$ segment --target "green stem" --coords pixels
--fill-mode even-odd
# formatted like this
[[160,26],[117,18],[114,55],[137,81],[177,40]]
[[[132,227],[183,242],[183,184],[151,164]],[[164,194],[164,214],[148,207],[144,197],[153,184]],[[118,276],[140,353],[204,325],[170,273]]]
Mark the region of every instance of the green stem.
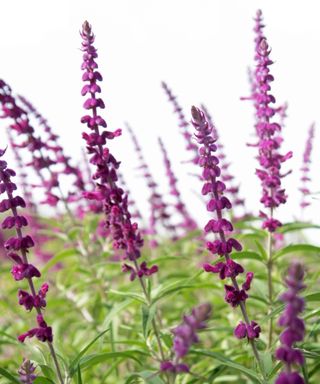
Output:
[[[267,273],[268,293],[268,297],[269,305],[268,314],[269,316],[272,312],[273,308],[273,287],[272,274],[273,270],[272,251],[272,240],[273,242],[272,233],[268,231],[267,250]],[[270,349],[272,345],[273,337],[273,319],[270,315],[268,325],[268,349]],[[270,208],[270,217],[273,218],[273,208]]]

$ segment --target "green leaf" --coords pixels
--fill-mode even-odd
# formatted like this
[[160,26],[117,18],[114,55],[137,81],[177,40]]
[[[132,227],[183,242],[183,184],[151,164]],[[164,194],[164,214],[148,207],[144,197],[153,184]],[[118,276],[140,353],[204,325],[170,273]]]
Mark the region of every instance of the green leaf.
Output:
[[79,364],[77,367],[77,384],[83,384],[81,374],[81,370]]
[[92,345],[106,333],[109,329],[107,329],[102,332],[86,345],[87,346],[80,351],[80,352],[74,359],[71,363],[69,367],[69,374],[71,378],[73,377],[75,373],[80,360],[82,357]]
[[104,321],[103,326],[105,329],[109,326],[115,316],[123,309],[129,305],[134,301],[130,298],[130,299],[125,300],[120,303],[112,308],[111,312],[110,310]]
[[154,305],[153,305],[149,307],[145,305],[142,305],[141,309],[142,311],[142,324],[143,334],[145,338],[147,338],[150,327],[150,325],[155,315],[156,310],[156,306]]
[[235,252],[231,254],[232,259],[249,259],[254,260],[263,261],[262,257],[257,253],[252,251],[244,251],[240,252]]
[[320,300],[320,292],[314,292],[316,293],[311,293],[304,296],[304,299],[308,302],[319,302]]
[[125,357],[126,359],[130,359],[134,360],[138,363],[141,364],[141,359],[140,359],[135,355],[137,354],[148,355],[148,354],[139,350],[129,350],[131,351],[113,352],[105,352],[97,354],[88,355],[83,357],[79,360],[79,364],[82,369],[85,369],[93,366],[110,359],[121,358]]
[[148,384],[164,384],[164,381],[158,376],[159,372],[147,371],[148,370],[140,372],[133,373],[128,377],[125,383],[126,384],[128,384],[133,383],[133,379],[140,378],[144,379],[144,382]]
[[278,228],[278,232],[282,233],[286,233],[299,230],[306,229],[320,229],[320,226],[312,224],[300,222],[296,222],[292,223],[288,223],[283,225],[282,227]]
[[111,294],[119,295],[120,296],[129,297],[142,303],[145,303],[145,299],[143,295],[138,293],[131,292],[125,291],[121,291],[110,289],[109,292]]
[[284,255],[293,253],[297,252],[312,253],[320,253],[320,247],[308,244],[292,244],[281,249],[273,255],[273,260],[275,260]]
[[260,253],[263,260],[267,260],[268,258],[267,254],[264,247],[263,246],[259,241],[255,241],[255,243]]
[[0,368],[0,375],[10,380],[10,383],[20,384],[20,381],[10,373],[6,370],[2,368]]
[[257,383],[262,384],[263,382],[257,373],[253,370],[233,361],[221,354],[216,352],[212,352],[204,350],[191,350],[190,353],[194,353],[193,354],[205,356],[213,358],[217,360],[222,364],[227,366],[233,369],[241,372],[251,379],[252,379]]
[[268,377],[271,372],[272,372],[273,366],[272,356],[269,351],[264,353],[260,353],[260,354],[262,361],[265,372]]
[[44,267],[42,271],[44,274],[52,267],[56,265],[59,262],[69,257],[78,255],[80,254],[78,250],[76,249],[66,249],[59,252],[52,257]]
[[40,369],[41,367],[42,372],[45,376],[46,377],[52,379],[50,380],[55,380],[56,376],[54,371],[49,366],[41,364],[39,364]]
[[43,376],[39,376],[34,380],[34,384],[55,384],[55,382],[48,378]]

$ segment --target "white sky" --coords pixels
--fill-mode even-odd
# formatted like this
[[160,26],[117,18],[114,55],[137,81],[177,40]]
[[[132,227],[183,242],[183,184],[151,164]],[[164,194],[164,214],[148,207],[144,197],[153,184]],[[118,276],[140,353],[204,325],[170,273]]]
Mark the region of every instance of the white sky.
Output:
[[[239,97],[248,95],[247,68],[253,61],[253,18],[258,7],[263,10],[266,26],[265,32],[272,50],[274,82],[273,93],[279,103],[289,102],[287,125],[284,131],[285,149],[293,150],[295,156],[289,163],[295,172],[283,181],[289,195],[288,204],[280,209],[279,216],[289,218],[300,215],[298,186],[299,170],[308,127],[312,121],[320,122],[319,94],[320,82],[320,44],[319,1],[270,0],[266,1],[241,0],[72,0],[49,1],[39,0],[2,0],[0,29],[1,77],[11,85],[14,91],[28,97],[49,121],[54,130],[59,134],[68,154],[78,158],[83,141],[81,137],[82,127],[79,121],[82,114],[81,81],[81,59],[79,30],[85,18],[93,25],[99,56],[98,61],[103,78],[103,97],[106,105],[105,116],[110,128],[123,127],[123,122],[128,121],[136,132],[155,177],[165,192],[167,187],[157,142],[159,134],[163,139],[180,180],[180,188],[186,201],[195,215],[202,217],[205,209],[190,190],[200,191],[201,185],[186,173],[193,169],[180,163],[187,155],[172,110],[160,86],[161,80],[165,80],[177,95],[189,120],[191,104],[205,103],[213,116],[228,156],[232,162],[232,171],[242,183],[242,193],[250,203],[249,209],[257,212],[259,208],[260,186],[254,173],[256,164],[253,158],[257,150],[245,147],[253,131],[252,108],[249,102],[241,102]],[[140,207],[144,210],[146,193],[143,181],[136,178],[136,157],[126,133],[112,147],[117,158],[123,161],[125,176]],[[317,123],[312,169],[313,191],[320,191],[318,172],[319,162],[319,127]],[[319,224],[319,201],[315,200],[305,217],[313,217]]]

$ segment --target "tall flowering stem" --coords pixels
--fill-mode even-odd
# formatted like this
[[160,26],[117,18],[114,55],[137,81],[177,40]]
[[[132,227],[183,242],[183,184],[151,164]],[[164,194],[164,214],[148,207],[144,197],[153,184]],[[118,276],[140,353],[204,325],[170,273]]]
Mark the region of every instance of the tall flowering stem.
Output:
[[176,201],[174,206],[178,214],[182,217],[182,221],[180,225],[184,230],[190,231],[194,230],[198,227],[196,223],[189,213],[186,206],[183,201],[177,185],[177,179],[172,169],[171,163],[166,149],[162,140],[158,138],[159,145],[163,156],[165,168],[166,170],[166,175],[168,178],[170,189],[170,194],[174,197]]
[[311,180],[309,175],[310,171],[311,156],[313,144],[315,127],[315,126],[314,122],[309,129],[308,133],[308,137],[306,142],[305,149],[303,155],[303,164],[301,169],[302,175],[300,179],[302,184],[300,188],[300,190],[302,193],[302,198],[300,204],[300,206],[302,210],[306,208],[306,207],[310,205],[310,201],[307,201],[306,196],[310,194],[310,189],[309,191],[308,185]]
[[173,359],[162,362],[160,367],[161,371],[170,373],[176,375],[176,374],[189,372],[189,366],[185,363],[181,361],[188,353],[192,345],[199,342],[198,331],[207,327],[207,322],[210,317],[212,309],[211,305],[208,303],[204,303],[194,308],[191,314],[183,317],[183,322],[178,326],[172,330],[174,336],[173,347],[174,357]]
[[210,220],[206,225],[204,229],[205,233],[212,233],[216,234],[218,238],[214,241],[207,242],[207,249],[214,255],[218,255],[225,260],[214,264],[204,264],[204,271],[212,273],[218,273],[221,280],[231,278],[231,285],[225,285],[225,301],[233,307],[240,306],[244,322],[240,322],[234,331],[234,335],[238,338],[247,338],[252,347],[254,355],[260,368],[262,374],[264,375],[264,369],[254,340],[258,338],[261,331],[260,326],[254,321],[250,321],[248,315],[245,303],[249,296],[247,292],[250,290],[252,281],[254,276],[252,272],[246,272],[246,278],[240,288],[237,277],[244,272],[244,268],[239,264],[233,261],[230,254],[234,248],[237,251],[241,251],[242,247],[238,241],[230,236],[233,230],[232,223],[223,217],[223,210],[232,208],[230,201],[224,194],[226,187],[224,183],[220,180],[221,171],[219,167],[219,160],[214,154],[217,150],[216,139],[213,134],[213,128],[209,123],[203,111],[193,106],[191,110],[192,118],[192,123],[196,131],[195,136],[200,146],[199,153],[199,166],[203,168],[202,175],[204,182],[202,190],[203,195],[210,195],[210,200],[207,205],[208,212],[215,212],[215,218]]
[[303,312],[305,304],[304,300],[298,293],[306,287],[303,283],[304,275],[304,267],[298,262],[293,262],[290,266],[287,274],[285,280],[288,290],[280,296],[280,300],[285,303],[285,309],[278,322],[278,325],[285,328],[280,337],[281,346],[276,351],[275,355],[276,359],[282,361],[285,365],[285,371],[280,373],[274,384],[285,384],[289,383],[300,384],[304,384],[304,381],[298,372],[292,371],[292,365],[302,366],[304,363],[304,358],[302,352],[298,349],[295,348],[295,342],[303,342],[305,331],[305,325],[303,319],[298,316]]
[[197,165],[198,161],[198,146],[193,142],[192,137],[192,133],[190,133],[189,128],[190,125],[185,116],[182,108],[178,102],[177,97],[173,94],[171,90],[165,82],[162,82],[161,85],[169,100],[173,106],[173,112],[177,115],[179,127],[181,128],[181,132],[185,140],[186,144],[186,150],[192,153],[192,157],[191,162]]
[[[122,267],[123,272],[129,272],[131,280],[138,278],[147,301],[150,305],[150,299],[145,282],[145,278],[157,272],[159,268],[155,265],[149,268],[144,260],[140,265],[137,260],[141,257],[141,248],[144,244],[140,234],[137,223],[132,222],[130,213],[128,209],[128,199],[123,190],[118,185],[118,179],[117,172],[120,164],[111,153],[106,145],[107,141],[113,139],[121,134],[120,129],[113,132],[106,130],[107,124],[99,113],[105,106],[103,100],[97,95],[102,91],[98,84],[102,79],[96,60],[98,56],[94,43],[95,38],[90,25],[87,21],[83,24],[81,34],[82,40],[83,62],[81,67],[84,72],[82,78],[85,83],[81,92],[86,98],[84,105],[87,114],[81,118],[81,122],[87,126],[89,133],[84,132],[83,137],[86,142],[87,151],[90,157],[90,163],[95,166],[95,171],[92,176],[96,184],[96,190],[89,193],[87,197],[91,199],[96,199],[103,202],[106,219],[106,227],[110,232],[115,249],[123,250],[125,262]],[[165,359],[158,328],[154,319],[152,325],[158,344],[162,362]]]
[[39,112],[34,106],[31,102],[24,97],[19,94],[18,98],[22,103],[29,113],[33,115],[39,124],[47,135],[47,145],[50,149],[55,155],[55,159],[57,163],[63,166],[61,173],[66,175],[70,175],[74,176],[74,185],[76,190],[69,194],[69,198],[71,201],[74,199],[74,195],[78,193],[78,197],[80,197],[79,191],[81,192],[85,190],[85,185],[82,174],[81,170],[71,164],[71,158],[65,154],[63,147],[58,143],[59,137],[58,135],[54,133],[51,127],[48,122]]
[[[54,207],[58,205],[60,198],[56,193],[55,190],[60,188],[59,186],[58,173],[52,170],[52,166],[56,165],[56,161],[51,157],[43,153],[51,148],[40,138],[35,135],[35,131],[31,124],[27,112],[18,105],[15,97],[12,95],[12,91],[9,85],[2,80],[0,80],[0,101],[3,114],[0,118],[9,118],[14,121],[10,125],[9,129],[16,132],[22,141],[18,144],[18,140],[14,140],[13,145],[17,148],[26,148],[31,156],[31,161],[25,165],[32,167],[39,178],[40,184],[33,185],[33,187],[42,187],[45,193],[45,199],[41,203]],[[44,170],[48,170],[48,174],[46,177]]]
[[221,177],[223,182],[227,184],[226,192],[232,196],[232,202],[233,206],[244,206],[245,200],[239,196],[239,186],[231,183],[235,178],[229,171],[230,164],[227,160],[224,150],[224,145],[219,142],[219,136],[218,131],[209,112],[207,108],[202,104],[201,108],[205,114],[208,120],[208,122],[213,128],[213,134],[217,141],[217,156],[221,164],[221,169],[223,173]]
[[[127,129],[130,135],[136,152],[138,157],[139,163],[139,167],[142,171],[148,187],[150,191],[150,196],[149,198],[150,210],[149,227],[147,233],[153,236],[157,235],[158,232],[157,227],[158,222],[160,221],[165,229],[175,237],[175,226],[171,224],[170,219],[170,215],[168,211],[168,206],[161,195],[158,190],[158,184],[156,183],[142,152],[142,149],[135,134],[130,126],[126,124]],[[151,243],[152,246],[156,246],[157,244],[154,238]]]
[[[40,272],[34,265],[29,263],[28,258],[29,249],[34,246],[33,239],[28,235],[24,236],[22,229],[28,225],[27,219],[23,216],[18,214],[18,207],[26,207],[25,201],[19,196],[14,196],[14,192],[17,188],[15,183],[10,179],[16,174],[13,170],[7,167],[6,161],[0,160],[0,193],[8,195],[0,203],[0,212],[11,211],[11,214],[5,218],[1,224],[1,229],[15,229],[16,235],[11,237],[5,242],[4,246],[7,252],[7,256],[14,262],[12,269],[12,275],[16,281],[26,279],[28,283],[30,292],[19,289],[18,296],[19,304],[23,306],[26,310],[31,312],[34,307],[37,314],[36,319],[38,326],[31,329],[18,337],[20,342],[24,342],[26,338],[30,338],[35,337],[39,340],[47,343],[54,362],[59,380],[61,384],[64,382],[62,376],[55,352],[52,344],[53,340],[52,328],[48,326],[44,318],[43,310],[46,306],[46,297],[49,287],[47,283],[43,284],[37,293],[33,279],[41,276]],[[5,154],[5,150],[0,150],[0,158]]]
[[29,184],[27,172],[20,154],[19,148],[16,147],[12,133],[11,129],[7,129],[8,136],[10,145],[14,155],[16,163],[20,178],[20,182],[19,185],[22,190],[27,210],[28,208],[28,214],[25,215],[28,221],[32,238],[35,240],[34,250],[34,254],[38,257],[40,261],[45,261],[49,260],[52,256],[52,254],[43,250],[44,244],[48,242],[49,237],[41,233],[41,229],[43,229],[43,226],[38,219],[38,211],[36,206],[33,200],[32,193],[32,186]]
[[[256,103],[257,127],[259,155],[258,157],[261,168],[256,170],[257,175],[261,181],[262,191],[261,203],[269,210],[269,214],[261,213],[264,220],[262,225],[268,232],[268,292],[270,308],[268,312],[272,312],[273,300],[272,273],[273,268],[272,255],[272,244],[273,240],[272,235],[281,225],[280,221],[274,218],[274,210],[280,205],[286,203],[287,197],[285,191],[281,185],[281,164],[292,156],[292,152],[289,152],[285,155],[280,155],[279,150],[282,139],[279,135],[282,127],[277,123],[271,121],[276,112],[272,105],[275,101],[274,97],[270,92],[271,87],[270,84],[273,80],[269,67],[272,63],[269,57],[270,53],[269,47],[266,39],[262,39],[257,47],[257,58],[258,62],[255,73],[257,88],[257,93],[254,95]],[[271,347],[273,335],[273,325],[272,318],[269,319],[269,329],[268,346]]]

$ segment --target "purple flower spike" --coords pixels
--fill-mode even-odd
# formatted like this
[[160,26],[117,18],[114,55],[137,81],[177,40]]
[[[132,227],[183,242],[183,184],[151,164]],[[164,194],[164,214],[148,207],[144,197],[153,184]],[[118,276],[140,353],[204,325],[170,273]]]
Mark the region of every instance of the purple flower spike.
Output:
[[177,101],[177,97],[173,95],[171,90],[165,82],[162,82],[162,87],[167,95],[168,99],[172,104],[174,109],[174,113],[178,116],[178,121],[180,129],[181,127],[181,132],[186,142],[186,150],[192,152],[192,157],[191,162],[197,165],[199,156],[198,153],[198,146],[192,140],[192,135],[189,131],[189,123],[186,119],[182,108]]
[[255,171],[261,182],[262,188],[262,196],[260,201],[265,207],[270,209],[270,216],[266,218],[262,226],[270,232],[274,232],[281,224],[278,220],[273,220],[273,210],[280,205],[286,203],[287,197],[285,191],[281,185],[281,178],[286,175],[281,173],[281,167],[284,162],[292,157],[292,152],[288,152],[285,156],[280,154],[280,148],[283,140],[280,135],[281,131],[281,125],[272,120],[278,109],[274,108],[275,98],[271,93],[271,83],[274,79],[269,68],[273,63],[270,58],[270,49],[266,39],[262,34],[261,11],[258,10],[255,29],[256,35],[255,43],[256,45],[255,59],[257,63],[254,75],[255,91],[252,96],[254,102],[256,113],[256,131],[258,139],[259,156],[258,154],[259,163],[261,168]]
[[111,140],[121,135],[121,130],[116,130],[112,132],[105,129],[107,125],[100,113],[104,107],[104,103],[98,96],[101,90],[98,82],[102,82],[102,75],[97,71],[98,65],[96,62],[98,56],[97,51],[93,44],[95,39],[91,26],[86,20],[83,24],[81,34],[82,40],[83,62],[81,68],[84,72],[82,78],[85,83],[81,94],[87,98],[84,104],[86,111],[86,115],[81,118],[81,122],[87,126],[89,133],[84,132],[83,137],[86,142],[86,147],[90,158],[89,162],[95,166],[95,171],[92,176],[97,188],[86,197],[95,200],[103,204],[106,219],[105,226],[113,241],[113,245],[114,249],[124,251],[126,262],[122,268],[124,272],[129,272],[132,281],[137,275],[143,285],[142,277],[149,276],[158,270],[158,266],[147,267],[147,263],[143,262],[139,265],[137,261],[141,256],[141,249],[143,245],[143,240],[138,229],[137,223],[132,222],[130,213],[128,209],[128,196],[124,194],[123,188],[118,187],[118,171],[120,164],[112,154],[106,145],[108,140]]
[[248,297],[247,291],[250,290],[253,277],[253,272],[247,272],[246,279],[241,288],[240,288],[236,278],[244,272],[244,268],[239,264],[232,260],[230,254],[232,250],[241,251],[241,244],[235,239],[230,236],[233,230],[232,223],[223,218],[223,211],[231,208],[231,203],[224,195],[226,188],[225,184],[220,179],[221,171],[219,165],[219,160],[214,154],[217,150],[216,138],[214,129],[203,111],[193,106],[191,110],[192,118],[192,123],[196,131],[195,136],[200,146],[199,153],[199,164],[202,168],[202,177],[204,181],[204,185],[202,191],[204,195],[210,194],[210,200],[207,206],[207,211],[215,213],[215,218],[209,220],[204,229],[204,233],[215,233],[218,237],[215,241],[207,243],[207,249],[214,255],[218,255],[224,257],[225,261],[217,263],[213,265],[207,264],[203,266],[205,271],[219,274],[220,279],[231,278],[232,285],[225,284],[225,301],[233,307],[240,306],[246,323],[238,325],[235,331],[235,336],[239,338],[243,335],[251,339],[259,337],[260,329],[257,323],[249,321],[246,311],[245,302]]
[[162,140],[159,138],[158,140],[161,151],[162,152],[167,176],[169,181],[170,190],[170,194],[174,197],[176,201],[175,206],[176,210],[182,218],[182,222],[179,226],[187,231],[191,231],[197,229],[197,224],[190,215],[185,205],[182,200],[181,195],[178,189],[177,183],[177,179],[174,174],[172,168],[170,160],[166,149]]
[[174,357],[173,361],[165,361],[161,363],[160,369],[162,372],[183,373],[189,372],[189,368],[187,364],[181,363],[181,359],[187,355],[192,344],[200,342],[197,333],[197,332],[202,329],[206,328],[206,322],[210,319],[212,308],[209,303],[205,303],[193,308],[191,315],[184,316],[183,321],[180,325],[173,329],[172,332],[174,335],[173,349],[175,357]]
[[293,262],[290,266],[285,280],[288,290],[280,296],[280,300],[286,304],[285,309],[279,320],[279,325],[285,328],[280,337],[281,346],[276,351],[275,355],[276,359],[282,361],[286,366],[286,372],[281,372],[276,381],[276,384],[293,383],[304,383],[304,381],[297,372],[292,372],[292,365],[298,365],[302,366],[304,362],[304,358],[302,352],[298,349],[294,347],[296,342],[302,342],[304,338],[305,328],[304,322],[298,315],[304,311],[304,300],[299,296],[299,292],[306,287],[303,283],[304,273],[304,267],[298,262]]
[[308,136],[307,141],[305,146],[305,150],[303,154],[303,165],[301,169],[302,173],[302,175],[300,179],[302,183],[300,190],[302,193],[302,198],[300,203],[300,207],[303,209],[310,205],[310,201],[307,201],[306,196],[310,194],[310,189],[309,191],[308,185],[311,180],[309,175],[310,171],[311,155],[313,143],[315,127],[315,124],[313,123],[310,128],[308,132]]
[[[3,212],[11,210],[11,215],[3,220],[2,228],[15,228],[16,236],[8,239],[4,245],[8,255],[14,262],[12,269],[12,275],[17,282],[25,278],[28,282],[30,291],[19,290],[18,296],[20,305],[24,306],[26,310],[30,311],[35,307],[37,314],[37,320],[39,327],[30,330],[18,337],[19,341],[24,342],[25,338],[35,336],[41,341],[47,341],[51,343],[53,339],[52,331],[51,327],[47,326],[42,314],[42,310],[46,305],[46,295],[49,288],[48,284],[43,284],[37,294],[33,281],[34,278],[39,278],[41,275],[38,269],[28,262],[27,256],[29,248],[34,246],[34,242],[29,235],[23,236],[21,224],[27,225],[26,219],[18,213],[17,207],[25,207],[24,200],[19,196],[13,196],[13,192],[16,190],[16,186],[11,179],[15,174],[13,170],[7,167],[7,163],[1,159],[0,164],[0,189],[2,193],[6,193],[8,199],[3,199],[0,203]],[[5,150],[0,150],[0,157],[4,156]]]
[[20,382],[24,384],[32,384],[37,377],[34,372],[35,372],[36,368],[30,360],[24,359],[18,371]]
[[[143,175],[150,193],[149,201],[150,205],[150,210],[149,227],[146,232],[148,234],[154,236],[158,234],[157,225],[160,221],[163,227],[170,233],[174,239],[176,236],[176,227],[171,223],[170,219],[170,215],[168,211],[168,206],[161,195],[158,190],[158,185],[155,181],[152,175],[148,165],[143,155],[141,147],[135,134],[130,126],[126,124],[127,129],[131,137],[139,162],[139,167],[143,173]],[[155,247],[158,245],[155,239],[151,239],[150,246]]]
[[[39,124],[43,129],[47,136],[46,145],[48,150],[53,153],[55,158],[55,162],[63,167],[59,174],[72,175],[74,178],[73,184],[76,189],[75,191],[70,191],[67,200],[71,202],[77,200],[81,199],[81,193],[78,193],[85,190],[85,184],[83,179],[82,174],[78,167],[72,166],[70,160],[72,159],[64,153],[64,150],[61,145],[58,144],[59,136],[54,134],[52,129],[49,125],[48,122],[26,98],[22,96],[18,96],[18,98],[22,103],[29,113],[33,115]],[[52,199],[52,205],[54,206],[56,202]],[[55,181],[53,186],[58,185]],[[46,201],[49,202],[50,198]]]
[[[224,147],[222,143],[217,143],[217,157],[219,158],[221,166],[221,170],[223,170],[223,173],[221,177],[222,181],[226,183],[228,187],[225,192],[229,193],[232,197],[232,205],[237,206],[243,206],[245,202],[243,198],[240,198],[239,193],[239,186],[231,183],[236,178],[229,173],[230,164],[227,160],[224,151]],[[201,108],[205,114],[207,118],[208,122],[213,129],[213,135],[218,142],[219,139],[219,135],[217,130],[214,124],[211,116],[209,112],[205,106],[201,104]]]

